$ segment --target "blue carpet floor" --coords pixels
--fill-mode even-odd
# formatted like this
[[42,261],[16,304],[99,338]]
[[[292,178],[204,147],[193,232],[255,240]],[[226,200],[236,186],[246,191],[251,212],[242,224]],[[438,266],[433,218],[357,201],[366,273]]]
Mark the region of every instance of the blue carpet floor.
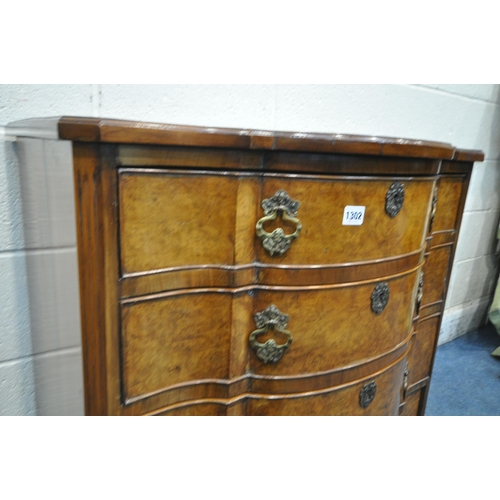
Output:
[[500,359],[490,355],[500,344],[500,337],[492,325],[488,325],[478,330],[472,332],[440,346],[437,350],[425,415],[430,416],[500,416]]

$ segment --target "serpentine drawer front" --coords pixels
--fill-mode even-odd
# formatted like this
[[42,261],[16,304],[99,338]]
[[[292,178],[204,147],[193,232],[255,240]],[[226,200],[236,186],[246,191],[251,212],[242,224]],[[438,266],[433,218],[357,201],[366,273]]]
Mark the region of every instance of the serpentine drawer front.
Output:
[[[188,386],[216,378],[222,386],[229,383],[232,341],[241,343],[241,354],[249,365],[250,372],[257,375],[311,377],[320,372],[326,372],[377,359],[393,352],[409,341],[412,323],[416,270],[406,275],[381,282],[372,282],[361,285],[345,285],[308,289],[285,287],[281,290],[255,289],[244,291],[218,289],[171,292],[160,298],[136,298],[127,300],[122,306],[121,332],[123,389],[126,401],[164,392],[179,384]],[[383,310],[377,314],[372,311],[372,296],[379,285],[385,286],[390,292],[386,302],[377,303]],[[275,343],[280,358],[272,359],[273,350],[269,347],[271,359],[259,352],[267,342]]]
[[[473,162],[484,158],[481,152],[458,150],[448,144],[409,140],[325,134],[302,134],[191,127],[70,117],[11,123],[8,131],[22,141],[71,140],[74,177],[80,279],[86,414],[97,415],[423,415],[448,281]],[[25,154],[23,162],[37,161]]]
[[[292,180],[283,176],[197,172],[176,172],[148,169],[120,170],[119,181],[121,267],[124,276],[207,266],[214,268],[261,263],[271,266],[281,265],[330,265],[369,261],[422,252],[427,234],[427,217],[430,210],[435,177],[401,179],[376,177],[363,179],[296,175]],[[365,206],[362,224],[354,226],[343,224],[345,206]],[[400,209],[392,216],[387,213],[387,198],[392,186],[399,186],[404,196]],[[279,239],[265,246],[274,231],[282,229],[285,236],[293,236],[299,224],[300,230],[285,249],[279,250]],[[286,202],[298,204],[293,222],[275,197],[281,191]],[[270,205],[268,219],[262,206],[264,202]],[[360,213],[353,210],[349,216],[360,217]],[[260,225],[261,237],[257,234],[256,225]]]

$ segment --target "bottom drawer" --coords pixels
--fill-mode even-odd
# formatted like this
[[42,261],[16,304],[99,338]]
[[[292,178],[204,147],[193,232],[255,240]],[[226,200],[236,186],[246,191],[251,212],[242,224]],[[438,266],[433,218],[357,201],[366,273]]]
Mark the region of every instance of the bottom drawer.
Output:
[[398,415],[401,401],[403,382],[406,360],[405,356],[389,367],[369,378],[317,394],[307,395],[295,397],[266,399],[250,398],[247,404],[247,415],[310,416],[367,416],[372,415],[387,416]]
[[[398,415],[401,400],[406,359],[406,355],[389,366],[367,378],[341,386],[311,393],[276,395],[247,394],[232,401],[200,401],[193,404],[182,404],[177,407],[156,414],[165,416],[216,415],[235,414],[255,416],[366,416],[372,415],[385,416]],[[240,407],[237,413],[230,410],[236,406]]]

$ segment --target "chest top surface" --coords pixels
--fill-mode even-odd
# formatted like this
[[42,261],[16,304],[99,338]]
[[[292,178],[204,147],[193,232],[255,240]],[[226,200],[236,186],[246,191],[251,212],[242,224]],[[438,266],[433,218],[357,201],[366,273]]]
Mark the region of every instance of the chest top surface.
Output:
[[331,133],[286,132],[245,129],[177,125],[99,118],[75,117],[53,117],[32,119],[14,122],[7,127],[13,135],[85,142],[182,146],[227,148],[254,150],[330,153],[441,159],[464,161],[482,161],[485,155],[480,151],[459,149],[447,143],[413,139]]

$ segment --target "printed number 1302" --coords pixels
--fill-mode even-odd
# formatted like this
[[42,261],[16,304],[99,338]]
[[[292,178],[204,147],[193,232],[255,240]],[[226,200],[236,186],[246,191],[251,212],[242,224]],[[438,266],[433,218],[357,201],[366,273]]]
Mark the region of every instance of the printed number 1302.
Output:
[[361,219],[362,215],[362,212],[358,211],[359,212],[347,212],[347,214],[346,215],[349,220],[357,220]]

